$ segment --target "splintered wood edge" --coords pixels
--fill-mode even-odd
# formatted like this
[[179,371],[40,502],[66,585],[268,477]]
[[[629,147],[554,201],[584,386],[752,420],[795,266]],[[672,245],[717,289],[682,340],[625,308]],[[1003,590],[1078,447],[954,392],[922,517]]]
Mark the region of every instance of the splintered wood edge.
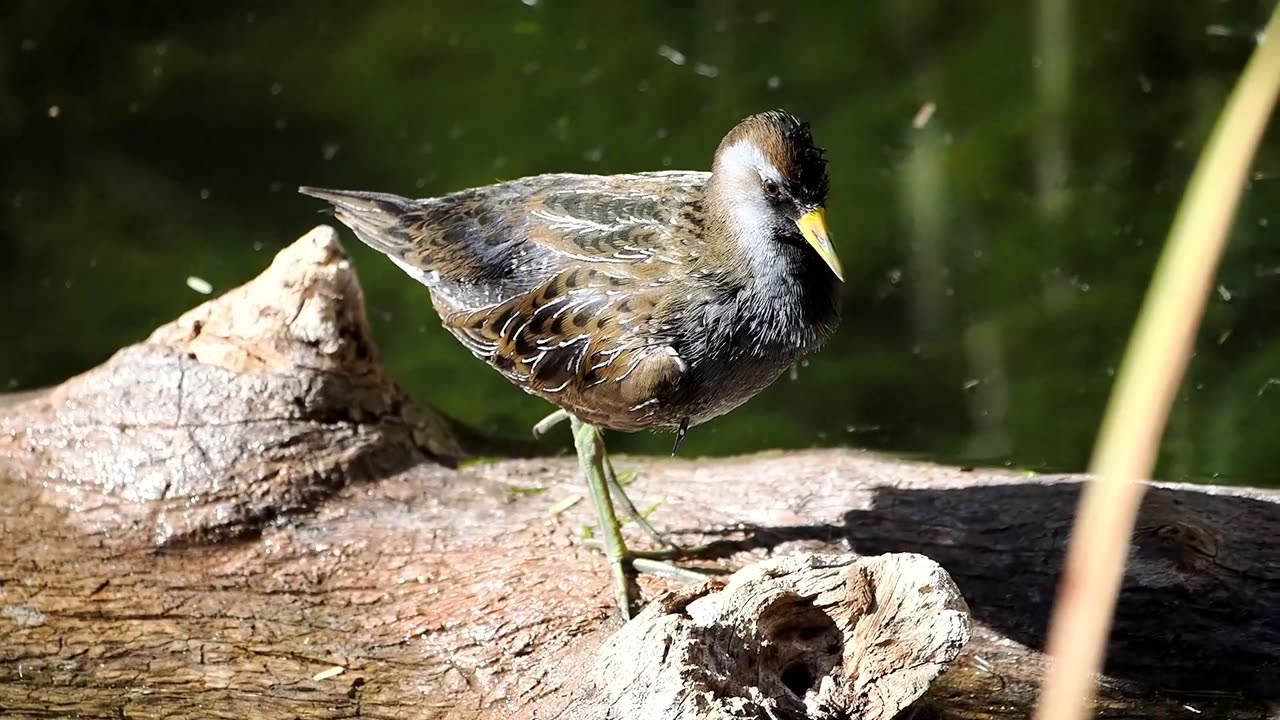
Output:
[[712,582],[661,597],[609,640],[563,718],[609,717],[623,720],[660,717],[676,720],[706,720],[752,716],[778,717],[888,719],[917,699],[957,656],[970,637],[971,624],[967,606],[945,570],[923,555],[902,553],[874,556],[801,554],[770,560],[744,568],[724,582]]
[[[179,318],[156,329],[146,341],[191,353],[196,358],[244,375],[296,371],[297,367],[375,372],[380,369],[366,316],[363,294],[351,262],[333,228],[321,224],[278,252],[268,267],[255,278],[182,314]],[[356,344],[370,355],[343,356],[341,350]]]

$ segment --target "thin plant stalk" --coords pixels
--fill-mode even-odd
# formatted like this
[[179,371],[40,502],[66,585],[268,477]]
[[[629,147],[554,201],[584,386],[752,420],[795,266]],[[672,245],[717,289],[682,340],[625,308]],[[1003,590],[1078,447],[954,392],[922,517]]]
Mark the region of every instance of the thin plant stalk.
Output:
[[1090,469],[1095,478],[1084,486],[1050,625],[1047,650],[1051,658],[1036,711],[1036,720],[1082,720],[1092,714],[1096,677],[1101,670],[1128,549],[1146,479],[1150,477],[1168,415],[1188,363],[1203,312],[1253,158],[1280,89],[1280,9],[1278,5],[1214,127],[1183,198],[1136,323],[1103,420]]

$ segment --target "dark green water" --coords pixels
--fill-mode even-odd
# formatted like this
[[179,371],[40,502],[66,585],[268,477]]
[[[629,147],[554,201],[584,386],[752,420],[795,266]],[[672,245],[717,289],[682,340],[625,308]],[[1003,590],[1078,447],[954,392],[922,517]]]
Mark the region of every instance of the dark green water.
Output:
[[[187,288],[188,275],[206,279],[218,293],[254,276],[277,250],[321,220],[317,203],[292,192],[300,184],[383,190],[424,196],[538,172],[706,168],[720,135],[746,114],[781,105],[809,119],[831,162],[833,189],[828,215],[849,278],[843,327],[831,346],[747,406],[690,434],[687,454],[715,454],[779,447],[850,445],[956,462],[1067,470],[1083,469],[1134,313],[1196,155],[1271,9],[1256,0],[1180,2],[789,2],[327,1],[182,3],[12,0],[0,10],[0,388],[22,389],[53,383],[89,367],[205,297]],[[1162,452],[1162,477],[1275,485],[1280,453],[1280,131],[1265,140]],[[521,435],[549,407],[507,385],[440,330],[422,289],[343,231],[367,290],[376,337],[396,374],[421,398],[489,431]],[[670,437],[613,436],[614,448],[662,452]],[[928,102],[936,109],[920,129],[912,121]]]

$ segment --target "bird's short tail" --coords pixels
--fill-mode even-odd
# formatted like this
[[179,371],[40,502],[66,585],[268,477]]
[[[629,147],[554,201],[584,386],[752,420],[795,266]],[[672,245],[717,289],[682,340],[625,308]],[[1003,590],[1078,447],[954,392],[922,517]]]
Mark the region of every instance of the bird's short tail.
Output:
[[415,201],[392,194],[382,193],[325,189],[304,186],[299,188],[300,193],[329,202],[335,217],[353,231],[359,239],[371,247],[393,257],[400,258],[413,242],[409,231],[413,223],[412,215],[421,208]]

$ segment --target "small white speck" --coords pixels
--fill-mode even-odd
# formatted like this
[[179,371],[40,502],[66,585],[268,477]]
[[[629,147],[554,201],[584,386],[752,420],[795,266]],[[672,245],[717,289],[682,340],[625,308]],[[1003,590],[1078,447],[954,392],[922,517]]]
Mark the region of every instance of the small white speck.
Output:
[[210,199],[211,195],[210,189],[206,188],[201,188],[199,192],[199,196],[201,200],[206,200]]
[[695,74],[710,78],[716,78],[719,74],[719,69],[712,65],[704,63],[697,63],[694,67]]
[[1232,294],[1225,286],[1221,284],[1217,286],[1217,291],[1220,296],[1224,302],[1230,302],[1232,298]]
[[322,155],[325,160],[332,160],[337,154],[342,147],[336,142],[328,142],[323,145],[322,150]]
[[931,101],[924,103],[918,110],[914,116],[912,122],[913,128],[918,129],[922,129],[928,125],[936,111],[936,104]]
[[341,666],[333,666],[315,674],[312,678],[312,680],[317,682],[333,678],[342,674],[345,672],[345,668]]
[[53,118],[58,118],[61,112],[59,105],[51,105],[47,111],[48,117]]
[[679,51],[665,44],[659,46],[657,50],[658,54],[672,63],[676,65],[684,65],[687,60],[685,55]]
[[776,90],[781,86],[782,82],[780,77],[776,75],[771,75],[767,80],[766,84],[769,90]]
[[280,95],[283,91],[283,85],[280,81],[275,81],[270,87],[270,94],[274,96]]
[[195,276],[188,276],[186,279],[186,284],[191,290],[204,295],[208,295],[212,293],[213,289],[212,285],[205,279]]

